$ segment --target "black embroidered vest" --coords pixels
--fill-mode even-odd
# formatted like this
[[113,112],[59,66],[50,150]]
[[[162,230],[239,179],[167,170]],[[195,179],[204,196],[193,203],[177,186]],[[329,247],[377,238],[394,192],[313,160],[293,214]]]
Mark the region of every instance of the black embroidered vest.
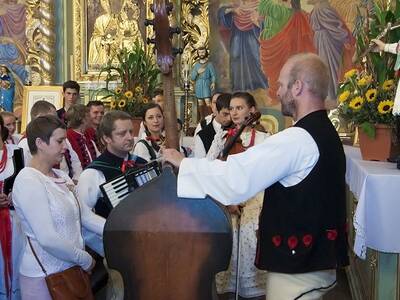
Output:
[[318,161],[309,174],[299,183],[293,186],[285,187],[278,182],[274,184],[265,190],[264,200],[259,222],[259,235],[256,258],[256,267],[273,272],[288,273],[302,273],[335,268],[348,265],[347,248],[346,215],[345,184],[345,157],[342,145],[337,133],[327,115],[326,111],[316,111],[299,120],[295,126],[305,129],[312,137],[316,143],[320,154]]
[[[104,175],[106,182],[122,174],[121,166],[123,165],[124,159],[117,156],[106,150],[101,155],[94,160],[86,167],[101,171]],[[107,198],[102,197],[97,200],[95,207],[95,213],[103,217],[107,218],[113,207]],[[145,165],[147,161],[140,157],[136,156],[130,155],[129,160],[131,160],[138,164]]]
[[207,154],[209,150],[213,141],[214,137],[216,133],[213,124],[213,119],[209,124],[204,127],[198,134],[203,143],[206,152]]

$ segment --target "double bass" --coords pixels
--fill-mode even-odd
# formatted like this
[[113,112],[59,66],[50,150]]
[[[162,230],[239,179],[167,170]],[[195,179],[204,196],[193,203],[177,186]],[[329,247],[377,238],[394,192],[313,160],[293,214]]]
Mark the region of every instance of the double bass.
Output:
[[[230,217],[222,206],[209,197],[202,199],[189,199],[177,197],[177,179],[171,167],[165,167],[161,175],[132,192],[112,210],[105,225],[104,236],[105,255],[109,266],[121,273],[124,284],[124,299],[136,300],[211,300],[216,296],[214,286],[215,274],[228,268],[232,249],[232,233]],[[165,99],[165,115],[167,147],[178,148],[178,141],[175,106],[173,95],[173,85],[172,73],[173,53],[171,45],[171,35],[179,30],[169,28],[168,15],[172,8],[172,4],[165,1],[155,0],[151,8],[155,15],[154,20],[147,20],[147,24],[154,26],[156,36],[154,41],[157,54],[157,62],[161,69]]]

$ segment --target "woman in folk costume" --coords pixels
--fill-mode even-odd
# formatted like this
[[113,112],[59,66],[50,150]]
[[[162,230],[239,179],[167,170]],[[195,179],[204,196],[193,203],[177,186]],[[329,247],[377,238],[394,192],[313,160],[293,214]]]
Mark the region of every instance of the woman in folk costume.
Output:
[[4,141],[8,136],[8,132],[4,125],[3,120],[0,116],[0,135],[3,139],[0,139],[0,193],[0,279],[0,299],[20,299],[19,274],[19,264],[20,258],[24,244],[24,239],[19,221],[12,206],[10,190],[11,188],[11,180],[23,166],[23,158],[22,151],[17,146],[10,144],[5,144]]
[[[231,215],[234,235],[231,262],[228,270],[217,274],[216,278],[217,290],[219,294],[235,292],[238,246],[240,255],[239,262],[239,284],[238,292],[241,297],[248,298],[261,296],[265,294],[266,272],[258,270],[254,265],[257,239],[256,234],[258,227],[258,219],[262,206],[264,191],[238,206],[229,206],[227,207]],[[235,126],[227,131],[222,131],[216,135],[208,153],[206,158],[213,159],[218,158],[226,142],[226,140],[233,136],[250,114],[256,112],[256,103],[254,98],[251,94],[244,92],[238,92],[233,94],[230,103],[230,110],[232,121]],[[236,149],[242,152],[256,144],[262,143],[269,135],[269,134],[257,130],[251,126],[247,126],[242,133],[237,141]],[[240,230],[240,245],[236,245],[238,241],[238,230]]]
[[160,157],[160,148],[165,139],[163,135],[164,123],[164,118],[162,109],[159,104],[153,103],[149,103],[145,109],[142,116],[145,129],[145,131],[142,136],[139,137],[140,139],[136,144],[132,153],[147,160],[150,161]]
[[[381,41],[377,39],[373,39],[372,42],[376,44],[378,47],[380,51],[388,52],[393,54],[397,54],[397,58],[395,64],[394,69],[396,72],[396,78],[400,77],[400,41],[397,43],[386,44]],[[392,111],[393,115],[400,115],[400,80],[397,86],[397,87],[395,99],[393,109]]]

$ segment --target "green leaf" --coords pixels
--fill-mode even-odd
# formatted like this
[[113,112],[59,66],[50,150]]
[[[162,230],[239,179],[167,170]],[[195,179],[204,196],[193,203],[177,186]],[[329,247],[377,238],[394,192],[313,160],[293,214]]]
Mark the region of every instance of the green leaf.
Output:
[[376,133],[375,126],[369,122],[362,122],[364,123],[360,124],[360,127],[369,138],[374,139]]

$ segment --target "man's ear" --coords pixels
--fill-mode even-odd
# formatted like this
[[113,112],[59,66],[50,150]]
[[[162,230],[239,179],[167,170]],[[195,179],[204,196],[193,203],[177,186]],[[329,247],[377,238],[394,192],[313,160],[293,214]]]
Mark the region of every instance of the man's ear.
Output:
[[304,82],[298,79],[297,79],[292,86],[292,88],[291,89],[294,96],[299,96],[302,92],[304,88]]
[[249,109],[250,113],[255,113],[256,112],[256,108],[253,106]]
[[111,143],[112,142],[112,138],[104,135],[102,138],[102,139],[106,145]]

